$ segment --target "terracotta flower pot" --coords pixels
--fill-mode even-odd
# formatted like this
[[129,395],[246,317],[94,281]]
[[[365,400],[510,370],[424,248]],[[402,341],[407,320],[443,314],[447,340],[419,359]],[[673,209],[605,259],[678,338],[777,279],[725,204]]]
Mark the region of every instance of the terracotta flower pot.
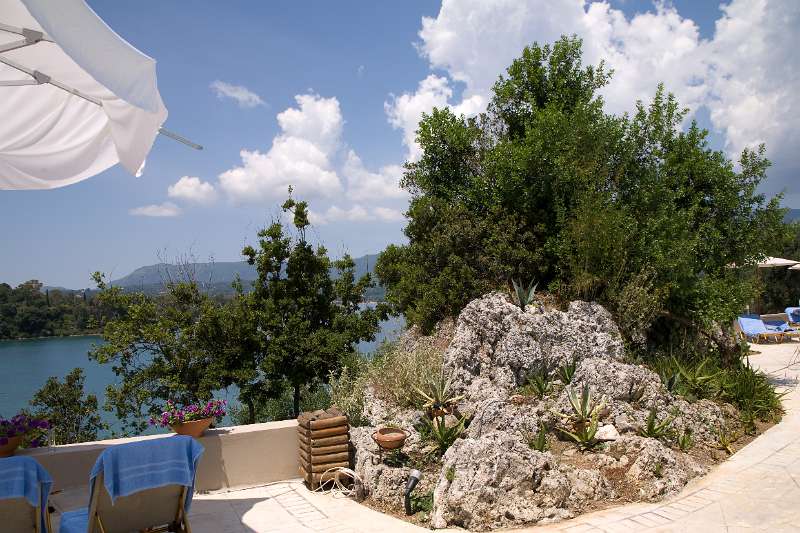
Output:
[[383,427],[374,432],[372,436],[373,440],[377,443],[379,447],[385,450],[394,450],[402,447],[406,439],[410,434],[408,431],[398,428]]
[[8,443],[4,445],[0,445],[0,458],[5,457],[9,457],[13,455],[15,451],[21,443],[22,439],[22,436],[17,436],[8,438]]
[[199,438],[211,424],[214,418],[206,418],[204,419],[180,423],[170,425],[170,427],[176,434],[183,435],[187,435],[195,438]]

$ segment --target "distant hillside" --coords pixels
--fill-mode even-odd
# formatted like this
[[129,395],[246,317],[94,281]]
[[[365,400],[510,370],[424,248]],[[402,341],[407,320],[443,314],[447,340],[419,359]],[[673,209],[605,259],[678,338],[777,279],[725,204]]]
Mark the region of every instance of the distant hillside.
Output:
[[789,209],[786,215],[785,216],[785,221],[789,222],[791,221],[800,220],[800,209]]
[[[138,268],[128,275],[111,282],[113,286],[121,287],[127,290],[149,293],[158,293],[162,291],[165,284],[171,281],[177,281],[193,279],[203,288],[209,292],[217,294],[232,294],[231,284],[237,275],[241,278],[246,291],[257,277],[255,267],[243,262],[218,262],[192,263],[185,265],[180,265],[161,263]],[[357,278],[367,273],[372,273],[378,254],[369,254],[354,259]],[[384,299],[384,290],[380,287],[376,287],[367,294],[368,299],[373,300]]]

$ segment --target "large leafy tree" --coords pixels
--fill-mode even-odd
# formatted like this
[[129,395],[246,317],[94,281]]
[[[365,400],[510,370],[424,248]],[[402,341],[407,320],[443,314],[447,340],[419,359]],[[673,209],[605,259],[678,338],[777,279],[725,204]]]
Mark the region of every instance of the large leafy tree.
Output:
[[[309,226],[307,203],[289,198],[283,205],[283,211],[291,213],[296,235],[292,236],[279,220],[260,231],[258,247],[246,246],[243,252],[249,263],[256,266],[258,277],[248,298],[254,332],[259,346],[257,357],[261,391],[269,398],[280,398],[287,385],[291,388],[294,417],[299,413],[301,391],[305,385],[324,382],[332,371],[339,368],[344,357],[353,353],[359,340],[372,340],[379,329],[379,321],[386,315],[384,306],[365,308],[360,305],[365,291],[374,285],[368,274],[356,281],[353,260],[348,256],[333,262],[328,258],[326,248],[308,243],[306,232]],[[336,280],[331,277],[331,266],[340,272]]]
[[660,85],[650,106],[638,103],[633,115],[616,116],[605,113],[599,92],[611,75],[603,66],[582,66],[580,39],[563,37],[552,46],[528,46],[496,82],[487,112],[476,118],[457,116],[447,109],[436,109],[422,117],[416,137],[423,151],[419,160],[407,164],[403,184],[412,195],[406,230],[408,245],[388,247],[381,255],[375,269],[391,303],[413,323],[429,330],[439,319],[456,314],[469,300],[514,278],[533,279],[563,298],[599,299],[616,313],[630,340],[644,343],[655,322],[688,325],[720,343],[718,324],[729,321],[753,294],[753,283],[727,264],[749,264],[766,251],[785,231],[777,198],[768,201],[756,191],[768,168],[763,149],[743,152],[738,169],[721,152],[708,149],[706,132],[693,123],[682,129],[686,113]]
[[99,415],[97,397],[92,394],[86,395],[84,389],[85,377],[81,368],[74,368],[65,378],[62,383],[57,377],[50,377],[42,388],[38,390],[30,401],[34,416],[50,421],[53,440],[58,444],[66,444],[97,440],[98,432],[108,428]]
[[235,335],[246,322],[240,319],[239,308],[233,304],[223,305],[201,291],[192,280],[169,283],[164,293],[156,297],[138,293],[129,293],[106,284],[102,276],[96,272],[95,279],[100,290],[98,298],[107,322],[103,332],[104,344],[94,347],[89,356],[99,362],[111,364],[119,382],[107,387],[105,408],[113,411],[126,433],[138,433],[145,429],[148,418],[159,413],[168,399],[183,405],[209,399],[214,391],[234,384],[246,386],[253,377],[252,357],[248,352],[248,335]]

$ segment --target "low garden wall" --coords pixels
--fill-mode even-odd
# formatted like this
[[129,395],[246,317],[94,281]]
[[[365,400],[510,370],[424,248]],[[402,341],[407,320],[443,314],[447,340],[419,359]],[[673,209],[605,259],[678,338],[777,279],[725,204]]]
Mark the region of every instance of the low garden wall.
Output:
[[[209,429],[199,440],[205,450],[198,467],[195,490],[200,492],[214,490],[259,485],[298,477],[298,446],[296,420]],[[60,490],[87,485],[90,471],[100,453],[109,446],[141,440],[168,438],[170,434],[99,441],[18,451],[17,453],[33,457],[49,472],[54,481],[53,490]]]

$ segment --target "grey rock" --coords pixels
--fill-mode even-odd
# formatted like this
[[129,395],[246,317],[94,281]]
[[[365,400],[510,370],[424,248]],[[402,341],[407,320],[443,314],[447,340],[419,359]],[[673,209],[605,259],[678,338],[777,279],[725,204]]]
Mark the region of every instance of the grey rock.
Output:
[[625,466],[629,465],[625,474],[627,481],[632,485],[638,487],[639,499],[647,501],[655,501],[679,492],[689,480],[706,472],[705,468],[687,455],[675,452],[656,439],[633,436],[624,436],[609,444],[609,454],[621,457],[620,461],[625,457]]
[[454,390],[466,397],[458,406],[462,413],[472,416],[480,404],[489,401],[507,399],[515,389],[524,383],[528,373],[543,364],[554,368],[572,360],[579,361],[591,357],[618,360],[623,356],[623,342],[618,329],[608,312],[596,303],[572,302],[566,312],[555,310],[539,311],[536,306],[529,306],[524,313],[504,293],[492,293],[469,303],[459,315],[452,338],[444,357],[445,370],[452,375]]
[[497,431],[477,439],[460,439],[445,454],[443,472],[434,491],[434,505],[432,525],[437,528],[456,526],[478,531],[572,517],[573,513],[564,507],[571,494],[571,487],[567,475],[558,470],[551,454],[533,451],[509,433]]
[[612,441],[616,440],[620,438],[620,434],[617,430],[614,425],[610,424],[606,424],[606,425],[599,427],[595,436],[598,441]]

